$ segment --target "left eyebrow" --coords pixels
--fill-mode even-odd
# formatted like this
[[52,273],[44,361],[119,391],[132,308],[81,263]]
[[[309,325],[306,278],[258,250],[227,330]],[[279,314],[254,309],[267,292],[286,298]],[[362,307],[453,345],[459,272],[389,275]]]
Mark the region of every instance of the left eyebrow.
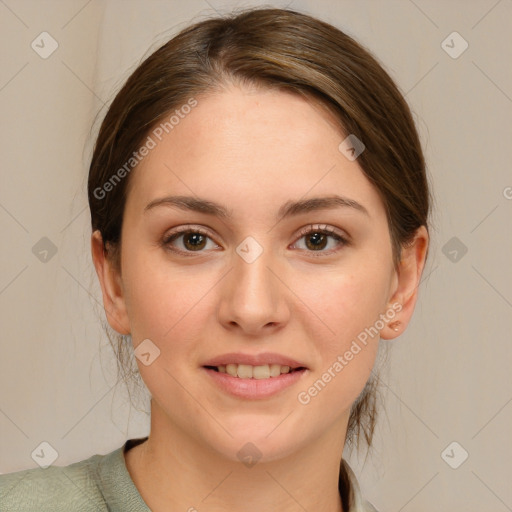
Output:
[[316,210],[333,209],[342,207],[351,208],[364,214],[370,216],[367,209],[363,205],[352,199],[337,195],[333,195],[333,196],[321,197],[295,201],[289,201],[282,205],[278,213],[279,218],[284,218]]
[[[313,211],[340,208],[340,207],[351,208],[364,214],[370,216],[367,209],[363,205],[352,199],[337,195],[320,197],[294,201],[288,201],[281,206],[277,214],[277,218],[283,219],[289,217]],[[144,209],[145,213],[158,206],[165,206],[176,207],[183,210],[190,211],[194,211],[227,219],[232,217],[232,211],[221,205],[212,201],[200,198],[187,196],[168,196],[152,200]]]

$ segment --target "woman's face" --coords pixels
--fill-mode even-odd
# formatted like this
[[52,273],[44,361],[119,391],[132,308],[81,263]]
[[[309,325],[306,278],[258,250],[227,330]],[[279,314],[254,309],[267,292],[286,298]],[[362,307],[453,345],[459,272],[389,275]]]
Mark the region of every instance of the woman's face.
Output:
[[[392,300],[397,284],[384,205],[356,161],[352,161],[338,149],[344,137],[327,113],[299,97],[285,92],[240,89],[233,86],[228,91],[197,98],[198,104],[161,139],[133,172],[122,228],[122,307],[117,312],[137,347],[145,340],[136,354],[141,375],[152,396],[152,428],[184,435],[234,461],[252,443],[266,460],[287,455],[326,436],[342,443],[351,407],[370,376],[378,346],[379,314],[393,319]],[[223,217],[192,205],[204,201],[226,212]],[[312,199],[343,197],[325,207]],[[184,196],[181,207],[164,198]],[[240,365],[227,368],[241,377],[222,373],[223,365]],[[281,376],[281,366],[300,368]],[[189,234],[176,233],[189,228]]]

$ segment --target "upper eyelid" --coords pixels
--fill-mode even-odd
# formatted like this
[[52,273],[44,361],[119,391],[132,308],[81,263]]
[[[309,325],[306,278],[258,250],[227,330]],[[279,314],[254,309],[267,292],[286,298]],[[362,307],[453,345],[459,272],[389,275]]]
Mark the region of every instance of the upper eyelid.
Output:
[[316,223],[314,224],[310,224],[300,229],[297,234],[303,236],[308,233],[317,231],[321,232],[322,231],[326,231],[330,234],[345,238],[348,238],[348,234],[345,233],[345,231],[338,228],[333,227],[328,224],[322,224]]
[[199,226],[191,225],[184,225],[174,229],[174,228],[165,234],[163,238],[166,239],[173,236],[186,234],[190,232],[197,232],[208,236],[213,239],[215,238],[211,233],[209,229]]

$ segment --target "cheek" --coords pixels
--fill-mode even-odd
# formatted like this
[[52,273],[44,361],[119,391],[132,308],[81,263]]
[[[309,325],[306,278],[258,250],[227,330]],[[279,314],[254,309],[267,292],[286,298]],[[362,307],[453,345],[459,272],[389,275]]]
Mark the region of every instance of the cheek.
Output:
[[319,272],[310,279],[298,281],[294,291],[310,308],[308,315],[311,319],[315,316],[317,325],[323,325],[322,335],[316,334],[315,338],[322,338],[328,340],[332,349],[343,349],[344,345],[355,337],[366,328],[374,325],[380,314],[384,311],[389,284],[389,277],[382,266],[358,265],[357,268],[344,270],[335,269],[331,272]]
[[[315,370],[297,398],[299,403],[317,408],[319,414],[326,416],[326,421],[348,409],[363,389],[371,373],[377,353],[380,337],[378,320],[386,305],[386,296],[388,285],[388,277],[381,266],[361,265],[351,272],[336,272],[317,280],[315,286],[304,287],[298,292],[322,321],[323,329],[311,335],[320,356],[319,366]],[[318,318],[310,312],[311,324],[319,325]]]
[[127,310],[130,320],[133,344],[137,354],[137,347],[144,340],[149,339],[157,348],[158,356],[148,365],[143,364],[142,360],[136,360],[141,376],[150,393],[162,404],[171,398],[181,403],[187,403],[191,400],[180,383],[184,382],[190,370],[189,364],[196,349],[194,340],[200,339],[205,323],[197,316],[203,313],[206,302],[201,300],[214,283],[213,276],[206,274],[192,277],[189,270],[178,269],[156,257],[150,258],[146,255],[132,253],[125,269],[125,276],[127,284]]
[[123,269],[123,277],[126,284],[125,291],[127,311],[130,321],[132,332],[132,337],[136,343],[146,338],[163,341],[169,337],[175,336],[175,330],[183,329],[182,324],[186,323],[188,315],[198,304],[202,297],[213,283],[213,276],[206,272],[200,275],[191,275],[191,268],[180,268],[171,264],[165,257],[161,248],[153,248],[149,250],[140,250],[127,244],[125,248],[127,255]]

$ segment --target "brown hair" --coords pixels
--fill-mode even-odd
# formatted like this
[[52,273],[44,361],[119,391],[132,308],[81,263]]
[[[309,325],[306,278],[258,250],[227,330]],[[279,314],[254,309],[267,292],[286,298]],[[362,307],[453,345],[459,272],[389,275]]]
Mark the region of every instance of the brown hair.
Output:
[[[430,195],[420,141],[408,106],[394,82],[372,55],[349,36],[331,25],[305,14],[285,9],[252,8],[237,13],[196,23],[183,30],[152,54],[134,71],[113,101],[102,123],[96,142],[89,171],[88,190],[92,229],[101,231],[105,251],[117,269],[121,271],[120,250],[123,213],[130,182],[130,166],[136,168],[134,157],[152,129],[173,112],[201,94],[221,90],[228,83],[274,88],[296,93],[329,110],[339,122],[339,127],[346,135],[354,134],[367,148],[358,156],[358,163],[379,194],[386,208],[395,266],[399,264],[402,247],[411,242],[419,226],[428,227]],[[352,407],[346,441],[359,443],[362,434],[370,446],[376,419],[376,379],[372,376]],[[117,355],[119,367],[124,373],[127,368],[127,342],[119,335],[114,348]]]

